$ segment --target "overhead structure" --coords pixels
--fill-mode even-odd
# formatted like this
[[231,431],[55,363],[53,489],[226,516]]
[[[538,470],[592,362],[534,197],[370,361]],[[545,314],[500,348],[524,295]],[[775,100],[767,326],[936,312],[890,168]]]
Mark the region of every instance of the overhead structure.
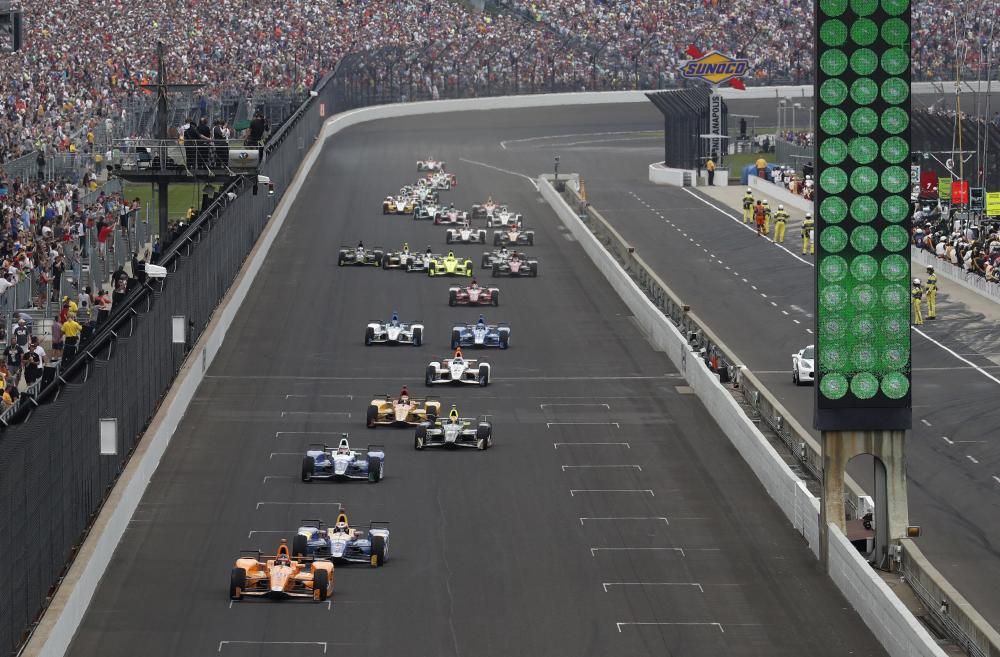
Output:
[[910,0],[817,0],[816,5],[816,223],[816,359],[815,426],[823,432],[825,470],[823,518],[844,527],[843,468],[855,454],[873,453],[885,472],[876,472],[876,503],[875,519],[879,562],[887,558],[888,541],[905,535],[907,521],[904,436],[912,421],[910,324],[911,280],[909,257],[910,231]]

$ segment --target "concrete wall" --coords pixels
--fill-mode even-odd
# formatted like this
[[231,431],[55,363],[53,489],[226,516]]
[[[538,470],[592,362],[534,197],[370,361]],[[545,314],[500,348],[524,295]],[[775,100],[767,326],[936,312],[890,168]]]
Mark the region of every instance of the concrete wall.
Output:
[[749,185],[755,192],[755,196],[759,195],[768,199],[771,207],[775,208],[778,203],[784,204],[787,208],[794,208],[803,212],[813,212],[813,202],[807,200],[800,196],[790,192],[782,186],[780,186],[756,176],[750,176],[748,179]]
[[689,174],[690,180],[694,181],[696,176],[696,170],[688,170],[665,167],[662,162],[649,165],[649,180],[655,184],[664,185],[670,185],[680,187],[684,185],[684,178],[685,174]]

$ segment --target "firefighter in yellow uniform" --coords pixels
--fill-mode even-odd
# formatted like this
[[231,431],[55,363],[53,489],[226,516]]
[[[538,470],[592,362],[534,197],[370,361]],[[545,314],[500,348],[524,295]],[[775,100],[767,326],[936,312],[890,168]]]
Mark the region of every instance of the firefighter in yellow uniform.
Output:
[[764,213],[764,221],[762,230],[762,234],[766,236],[769,232],[770,223],[772,218],[772,212],[767,200],[766,199],[763,201]]
[[743,223],[747,224],[753,222],[753,217],[754,197],[750,188],[748,187],[742,200],[743,216]]
[[927,266],[927,274],[928,274],[924,288],[927,301],[927,319],[936,319],[936,308],[937,278],[933,266]]
[[775,243],[783,243],[785,238],[786,222],[790,215],[784,210],[783,205],[779,205],[778,210],[774,213],[775,229],[775,234],[774,239]]
[[914,325],[922,325],[923,323],[921,308],[921,304],[923,296],[923,288],[919,279],[913,279],[913,284],[911,290],[911,299],[914,317],[913,322]]
[[810,213],[806,213],[805,217],[801,225],[802,249],[802,255],[807,253],[814,254],[814,243],[813,238],[814,222]]

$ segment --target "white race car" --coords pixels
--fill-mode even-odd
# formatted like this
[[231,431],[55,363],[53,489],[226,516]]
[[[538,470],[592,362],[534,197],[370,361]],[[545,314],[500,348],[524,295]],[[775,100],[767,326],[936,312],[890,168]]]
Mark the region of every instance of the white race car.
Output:
[[366,328],[365,339],[365,345],[370,346],[377,343],[400,344],[411,344],[419,347],[422,343],[423,324],[419,323],[400,322],[398,315],[394,312],[391,319],[385,322],[380,321],[370,322]]
[[446,243],[451,244],[456,242],[461,243],[477,243],[484,244],[486,240],[486,230],[482,229],[472,229],[467,220],[463,224],[456,228],[448,228],[446,231]]
[[470,384],[486,387],[489,383],[491,368],[488,363],[464,358],[460,349],[456,349],[452,358],[448,358],[433,362],[427,366],[425,374],[425,384],[429,386],[440,384]]
[[417,161],[417,171],[427,171],[434,172],[446,170],[446,162],[429,159],[427,160]]
[[438,172],[429,174],[424,180],[427,186],[435,190],[450,190],[457,185],[457,179],[455,175],[440,171]]
[[446,208],[442,208],[433,220],[436,225],[445,224],[457,225],[468,224],[469,221],[468,212],[459,210],[452,205]]
[[416,450],[422,450],[426,447],[438,446],[449,447],[469,447],[485,450],[493,446],[492,425],[488,416],[484,416],[478,420],[471,418],[461,418],[456,407],[453,405],[447,419],[438,419],[432,423],[425,423],[416,428],[414,446]]
[[814,359],[814,345],[809,345],[798,352],[792,355],[792,376],[794,385],[804,385],[815,382]]
[[505,227],[513,224],[522,223],[523,218],[522,215],[512,212],[503,206],[491,216],[487,216],[487,227]]
[[434,220],[437,224],[437,216],[442,211],[441,207],[434,203],[422,203],[415,208],[414,213],[414,219],[419,220]]

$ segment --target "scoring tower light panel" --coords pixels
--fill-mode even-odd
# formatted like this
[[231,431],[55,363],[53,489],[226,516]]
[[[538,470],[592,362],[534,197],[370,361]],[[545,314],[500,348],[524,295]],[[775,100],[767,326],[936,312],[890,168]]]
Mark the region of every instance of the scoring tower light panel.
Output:
[[816,428],[827,431],[901,430],[911,428],[910,245],[910,0],[816,0],[816,12],[817,185],[816,194]]

